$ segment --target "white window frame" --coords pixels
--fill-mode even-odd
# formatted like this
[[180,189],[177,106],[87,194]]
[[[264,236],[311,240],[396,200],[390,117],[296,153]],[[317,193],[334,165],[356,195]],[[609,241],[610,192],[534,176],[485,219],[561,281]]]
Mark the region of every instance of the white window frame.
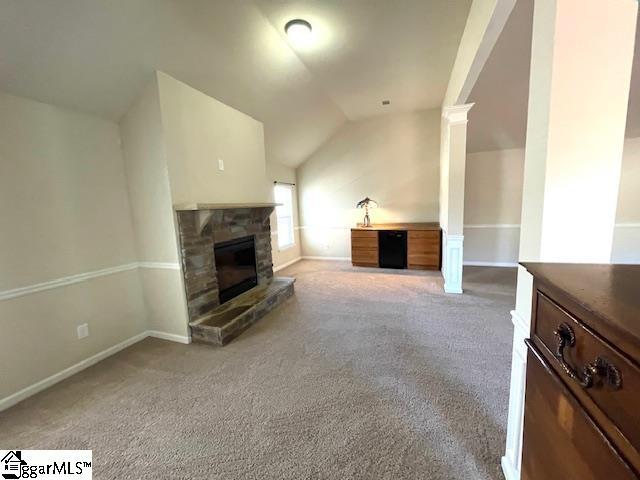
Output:
[[[276,203],[282,203],[283,205],[275,207],[275,211],[277,224],[278,250],[283,251],[295,246],[294,210],[294,203],[293,196],[294,194],[292,185],[275,183],[274,188],[274,197]],[[281,234],[286,229],[288,231],[291,241],[283,244],[281,240],[287,236]]]

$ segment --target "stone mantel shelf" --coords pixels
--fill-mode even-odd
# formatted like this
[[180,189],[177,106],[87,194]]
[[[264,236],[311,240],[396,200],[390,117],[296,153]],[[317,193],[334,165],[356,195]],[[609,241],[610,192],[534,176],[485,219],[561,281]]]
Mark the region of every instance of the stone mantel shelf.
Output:
[[190,203],[186,204],[177,204],[173,206],[176,211],[188,211],[211,210],[229,209],[252,208],[272,208],[283,205],[282,204],[275,203],[202,203]]

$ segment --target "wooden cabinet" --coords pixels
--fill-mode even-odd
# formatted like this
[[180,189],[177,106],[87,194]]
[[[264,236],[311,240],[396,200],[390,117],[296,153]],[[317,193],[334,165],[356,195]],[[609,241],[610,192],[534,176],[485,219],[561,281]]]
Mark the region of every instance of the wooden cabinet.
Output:
[[640,266],[624,265],[523,264],[534,277],[531,332],[527,345],[529,351],[526,384],[522,474],[524,480],[550,479],[579,480],[637,479],[640,471],[640,417],[637,413],[640,402]]
[[523,469],[522,480],[568,480],[572,479],[589,480],[603,479],[632,480],[637,478],[629,466],[608,440],[603,432],[567,388],[564,383],[534,346],[530,344],[527,365],[527,397],[525,407],[525,421]]
[[407,269],[439,270],[441,263],[441,230],[437,224],[431,223],[406,223],[402,224],[380,224],[369,227],[359,227],[351,229],[351,246],[352,264],[356,266],[379,267],[379,242],[378,237],[380,231],[399,230],[407,232]]
[[360,230],[352,230],[351,235],[352,264],[358,266],[378,267],[379,250],[378,243],[378,231]]
[[407,236],[407,265],[409,269],[417,269],[436,270],[440,268],[440,231],[425,231],[409,230]]

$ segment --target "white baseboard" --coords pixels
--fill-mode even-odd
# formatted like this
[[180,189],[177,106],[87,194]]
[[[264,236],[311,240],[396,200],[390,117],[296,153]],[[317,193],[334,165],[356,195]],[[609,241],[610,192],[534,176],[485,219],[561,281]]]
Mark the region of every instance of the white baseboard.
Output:
[[273,268],[273,273],[277,272],[294,264],[302,260],[303,257],[300,256],[290,261],[278,266]]
[[152,337],[184,344],[190,344],[192,339],[188,336],[185,336],[158,331],[152,330],[146,332],[147,336]]
[[320,260],[339,261],[351,261],[351,257],[341,257],[321,256],[302,256],[301,258],[304,260]]
[[506,480],[520,480],[519,472],[517,472],[509,462],[508,458],[504,455],[501,460],[501,464],[502,470]]
[[154,337],[181,343],[190,343],[190,338],[183,336],[156,331],[146,331],[127,339],[96,354],[52,375],[0,400],[0,412],[16,404],[25,399],[38,393],[107,358],[148,337]]
[[518,262],[496,262],[474,261],[464,261],[463,264],[465,266],[478,266],[495,267],[514,268],[518,267]]
[[65,369],[0,400],[0,411],[4,410],[33,395],[73,375],[126,348],[142,340],[148,336],[147,332],[143,332],[106,349]]

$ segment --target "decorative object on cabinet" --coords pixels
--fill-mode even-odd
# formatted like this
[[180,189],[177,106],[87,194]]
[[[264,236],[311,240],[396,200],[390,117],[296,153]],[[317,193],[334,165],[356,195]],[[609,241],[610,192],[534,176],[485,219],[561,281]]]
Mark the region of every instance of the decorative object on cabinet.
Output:
[[369,214],[369,208],[374,208],[378,207],[378,203],[366,196],[364,199],[357,203],[357,208],[365,208],[365,213],[364,220],[362,226],[365,227],[371,227],[370,219]]

